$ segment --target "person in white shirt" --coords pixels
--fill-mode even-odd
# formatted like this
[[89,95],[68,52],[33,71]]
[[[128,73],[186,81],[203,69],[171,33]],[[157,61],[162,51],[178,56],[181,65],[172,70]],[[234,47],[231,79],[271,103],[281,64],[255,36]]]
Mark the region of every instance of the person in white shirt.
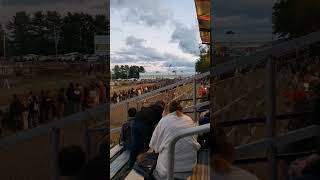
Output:
[[[195,127],[196,123],[188,116],[183,113],[180,103],[173,101],[169,106],[169,113],[160,120],[153,133],[149,146],[150,150],[154,151],[159,154],[156,167],[154,173],[155,178],[158,180],[166,179],[167,174],[168,160],[168,146],[171,138],[180,131],[184,129]],[[200,148],[200,145],[197,141],[196,136],[190,136],[179,140],[176,144],[175,149],[175,156],[174,177],[178,179],[185,179],[191,175],[193,167],[196,165],[197,159],[197,152]]]
[[234,148],[232,144],[227,142],[222,142],[218,144],[217,144],[212,152],[215,153],[210,157],[214,158],[213,177],[214,180],[259,180],[256,176],[245,170],[240,168],[233,165],[234,155]]

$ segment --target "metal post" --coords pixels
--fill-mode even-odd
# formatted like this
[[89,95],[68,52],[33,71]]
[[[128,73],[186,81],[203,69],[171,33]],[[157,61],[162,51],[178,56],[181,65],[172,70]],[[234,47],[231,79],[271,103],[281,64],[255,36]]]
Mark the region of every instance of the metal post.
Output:
[[58,166],[58,159],[59,147],[60,129],[57,129],[55,128],[51,130],[50,136],[50,140],[51,160],[51,179],[54,180],[59,180],[60,178]]
[[205,133],[210,132],[210,124],[205,124],[207,125],[204,125],[192,128],[185,129],[178,132],[177,133],[175,136],[173,136],[169,143],[168,148],[168,169],[167,180],[173,180],[174,178],[174,171],[175,153],[175,146],[177,141],[182,138],[189,136],[193,136],[193,135]]
[[[210,131],[210,137],[212,137],[209,142],[210,144],[214,144],[214,133],[213,133],[215,130],[215,117],[213,116],[214,114],[215,103],[214,94],[214,86],[213,88],[215,77],[213,76],[215,72],[213,72],[214,62],[214,40],[213,36],[214,32],[214,19],[213,21],[214,15],[214,0],[210,0],[210,75],[210,85],[209,100],[211,105],[209,106],[210,116],[210,126],[211,124]],[[213,157],[209,157],[211,160],[209,166],[213,168],[209,168],[212,169],[214,168],[214,160],[212,160]],[[213,149],[209,148],[209,154],[214,154],[210,152],[213,151],[211,150]],[[213,173],[212,173],[210,177],[213,176]]]
[[3,54],[5,60],[6,58],[6,35],[4,29],[3,31]]
[[90,143],[91,143],[90,140],[90,134],[88,126],[88,124],[87,120],[84,120],[82,121],[83,123],[84,132],[83,130],[84,135],[83,133],[84,143],[84,149],[87,156],[86,155],[87,159],[88,161],[88,158],[90,158],[91,149],[89,148],[91,148]]
[[125,115],[127,121],[129,117],[128,116],[129,103],[127,100],[125,103]]
[[269,58],[267,63],[266,70],[266,108],[267,122],[266,120],[267,135],[268,145],[267,143],[268,170],[269,177],[267,178],[270,180],[276,180],[277,178],[277,173],[276,152],[276,146],[274,140],[276,124],[275,120],[276,106],[276,102],[275,71],[275,63],[273,59]]
[[197,95],[197,88],[196,79],[193,79],[193,103],[194,109],[193,113],[194,121],[197,122],[197,106],[196,108],[197,101],[197,97],[196,99]]

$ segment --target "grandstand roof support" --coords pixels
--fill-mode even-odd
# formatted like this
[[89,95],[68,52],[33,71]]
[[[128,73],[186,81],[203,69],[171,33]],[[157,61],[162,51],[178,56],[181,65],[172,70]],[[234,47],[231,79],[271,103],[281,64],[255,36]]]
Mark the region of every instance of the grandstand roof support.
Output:
[[277,164],[276,160],[277,150],[275,140],[275,134],[276,130],[275,129],[275,120],[276,100],[275,69],[275,63],[273,58],[269,58],[267,62],[266,69],[266,108],[267,122],[266,120],[267,135],[266,140],[267,138],[267,146],[268,168],[268,175],[269,173],[268,179],[271,180],[276,180],[277,178]]

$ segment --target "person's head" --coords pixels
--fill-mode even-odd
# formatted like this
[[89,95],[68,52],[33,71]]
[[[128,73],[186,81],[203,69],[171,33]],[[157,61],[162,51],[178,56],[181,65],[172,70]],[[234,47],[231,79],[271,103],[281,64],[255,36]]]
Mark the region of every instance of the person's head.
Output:
[[177,116],[181,116],[183,113],[183,109],[180,103],[181,102],[175,101],[173,101],[169,104],[168,109],[169,113],[171,113],[176,112],[177,114]]
[[162,109],[164,109],[166,105],[167,104],[163,101],[162,100],[158,101],[154,104],[160,107]]
[[75,145],[71,145],[71,146],[64,147],[59,153],[59,158],[58,163],[59,161],[59,166],[60,174],[63,176],[75,176],[80,172],[84,165],[86,161],[86,156],[84,152],[80,146]]
[[135,117],[135,116],[137,112],[136,108],[129,108],[128,112],[128,116],[131,117]]

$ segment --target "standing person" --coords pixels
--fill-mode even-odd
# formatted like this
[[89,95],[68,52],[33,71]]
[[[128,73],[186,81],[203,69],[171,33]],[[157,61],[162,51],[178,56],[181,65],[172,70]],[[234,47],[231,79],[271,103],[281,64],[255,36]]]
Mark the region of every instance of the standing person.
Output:
[[[173,101],[169,106],[169,114],[163,117],[158,124],[155,129],[152,136],[149,147],[150,147],[150,151],[153,151],[159,154],[156,167],[154,172],[154,176],[159,180],[163,180],[167,178],[168,152],[168,145],[170,140],[174,136],[180,131],[189,128],[196,127],[196,123],[188,116],[183,113],[182,108],[179,102]],[[200,145],[197,141],[196,136],[191,136],[180,139],[176,144],[175,147],[175,158],[174,177],[178,179],[185,179],[192,175],[192,168],[196,165],[197,161],[197,152],[200,148]]]
[[98,83],[99,87],[99,103],[106,103],[106,89],[102,81],[99,81],[99,85]]
[[45,121],[45,116],[46,102],[46,98],[45,94],[43,90],[41,90],[40,96],[39,100],[40,98],[40,120],[39,118],[41,124],[42,123]]
[[85,86],[83,91],[83,95],[82,106],[83,110],[84,110],[88,108],[89,108],[89,88],[86,86]]
[[72,81],[69,85],[69,86],[66,93],[67,101],[68,101],[67,108],[67,113],[70,114],[75,113],[73,112],[74,110],[74,85]]
[[74,100],[73,106],[74,104],[73,108],[74,113],[75,112],[79,112],[81,109],[81,95],[82,97],[80,86],[77,82],[76,85],[74,89],[73,96],[74,96],[73,99],[74,99],[73,102]]
[[33,128],[37,126],[38,125],[39,111],[39,104],[37,99],[35,95],[34,97],[33,95],[32,100],[29,106],[29,128]]
[[22,120],[22,128],[24,129],[28,129],[29,115],[29,108],[28,110],[29,104],[30,104],[28,99],[24,98],[23,101],[23,105]]
[[61,119],[64,115],[66,101],[66,97],[64,88],[60,88],[60,89],[57,96],[57,115],[58,119]]
[[9,114],[11,121],[12,121],[14,130],[16,130],[16,131],[21,128],[21,124],[22,116],[23,106],[21,102],[15,93],[13,96],[12,104],[11,102],[10,107]]

